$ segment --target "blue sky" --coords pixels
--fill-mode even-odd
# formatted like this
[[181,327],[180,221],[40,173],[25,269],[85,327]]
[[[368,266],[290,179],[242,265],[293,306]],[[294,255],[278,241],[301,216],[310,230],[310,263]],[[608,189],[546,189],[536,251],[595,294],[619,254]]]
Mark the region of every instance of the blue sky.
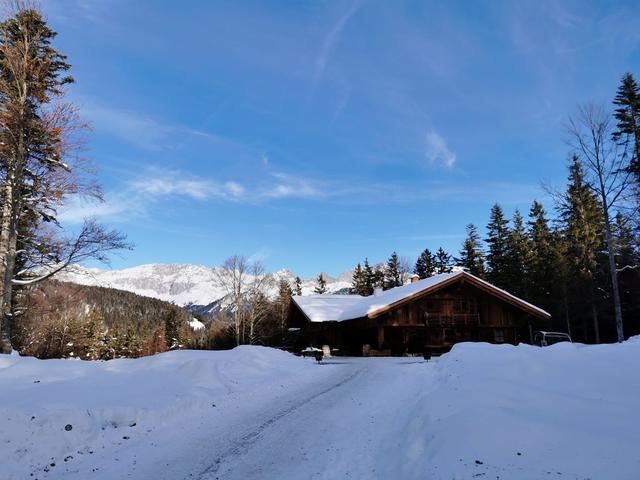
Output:
[[386,259],[393,250],[413,260],[424,247],[458,252],[466,223],[475,222],[484,231],[491,203],[500,202],[510,216],[516,207],[526,213],[534,197],[549,204],[540,182],[562,185],[568,152],[562,124],[580,101],[610,102],[621,76],[628,70],[640,75],[640,2],[535,1],[449,2],[413,1],[202,1],[50,0],[43,5],[51,24],[59,33],[56,45],[69,56],[76,82],[68,92],[92,127],[86,153],[96,164],[107,201],[98,205],[73,200],[63,212],[64,223],[71,228],[87,214],[125,232],[136,248],[113,260],[114,269],[152,262],[217,265],[234,252],[261,259],[270,270],[287,267],[306,277],[321,271],[336,274],[368,256],[373,262]]

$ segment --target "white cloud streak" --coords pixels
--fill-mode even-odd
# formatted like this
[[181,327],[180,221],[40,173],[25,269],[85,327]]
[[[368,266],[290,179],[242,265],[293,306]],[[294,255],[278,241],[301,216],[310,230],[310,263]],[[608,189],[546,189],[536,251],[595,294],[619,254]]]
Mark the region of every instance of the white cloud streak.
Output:
[[317,198],[326,196],[328,190],[323,188],[316,182],[303,178],[299,178],[290,174],[280,173],[274,173],[270,176],[276,181],[274,185],[267,187],[259,193],[259,197],[264,198],[284,198],[288,197],[309,198]]
[[314,87],[319,81],[323,75],[327,64],[336,45],[344,29],[349,21],[359,8],[359,1],[355,0],[347,11],[342,15],[338,19],[333,25],[331,29],[325,37],[319,54],[316,59],[313,81]]
[[313,180],[301,178],[289,174],[277,172],[271,173],[265,182],[258,185],[244,185],[236,181],[220,181],[212,179],[203,179],[191,178],[183,172],[175,171],[160,172],[154,168],[147,174],[126,183],[122,189],[107,194],[104,203],[75,196],[61,209],[60,216],[61,221],[73,224],[82,222],[84,218],[93,217],[109,220],[126,221],[146,216],[150,207],[162,200],[171,197],[203,202],[215,200],[219,201],[245,203],[258,203],[271,200],[290,198],[319,198],[327,196],[328,189]]
[[160,171],[153,169],[145,175],[125,183],[121,189],[106,193],[106,202],[98,203],[80,198],[72,198],[60,212],[60,221],[72,224],[80,223],[84,218],[95,217],[103,220],[125,223],[147,217],[164,201],[171,199],[195,202],[202,204],[209,202],[219,202],[256,205],[293,199],[346,203],[352,205],[375,205],[381,202],[402,204],[427,201],[485,202],[489,205],[496,201],[506,205],[527,203],[534,198],[544,200],[540,187],[536,185],[492,182],[478,183],[472,187],[446,183],[432,182],[419,188],[409,184],[332,181],[293,175],[289,173],[273,172],[257,183],[245,184],[235,181],[221,181],[214,179],[199,179],[179,171]]
[[130,144],[146,150],[157,151],[169,148],[175,148],[177,138],[183,138],[187,136],[195,136],[218,141],[222,138],[209,132],[190,128],[186,126],[163,121],[149,116],[125,109],[118,108],[101,104],[90,99],[81,99],[77,102],[81,105],[81,113],[92,125],[95,132],[114,136]]
[[425,155],[428,161],[432,165],[443,166],[447,168],[452,168],[456,161],[456,155],[448,147],[444,138],[435,131],[431,130],[425,135]]

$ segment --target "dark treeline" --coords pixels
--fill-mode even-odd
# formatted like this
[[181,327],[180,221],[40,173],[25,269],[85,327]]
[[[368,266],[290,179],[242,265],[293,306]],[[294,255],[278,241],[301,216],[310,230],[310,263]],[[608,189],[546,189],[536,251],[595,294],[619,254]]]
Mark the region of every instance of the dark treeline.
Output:
[[[625,74],[615,98],[613,111],[591,104],[579,107],[578,113],[566,123],[571,146],[566,187],[559,191],[548,190],[554,206],[547,212],[540,202],[534,200],[526,216],[516,209],[511,218],[507,218],[502,207],[496,203],[491,209],[484,239],[473,224],[467,225],[467,235],[457,256],[453,258],[441,248],[434,253],[425,248],[411,271],[422,279],[440,273],[448,272],[455,265],[547,310],[553,315],[553,329],[569,332],[575,340],[593,343],[614,341],[640,333],[640,230],[638,214],[640,201],[640,89],[632,74]],[[367,258],[354,269],[352,293],[371,296],[375,288],[387,289],[406,283],[409,271],[407,262],[394,252],[385,264],[372,267]]]

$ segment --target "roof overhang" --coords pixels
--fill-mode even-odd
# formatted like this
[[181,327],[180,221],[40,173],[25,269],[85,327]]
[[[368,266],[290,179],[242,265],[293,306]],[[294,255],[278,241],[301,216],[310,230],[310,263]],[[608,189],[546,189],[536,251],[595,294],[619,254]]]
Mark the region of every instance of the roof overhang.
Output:
[[368,313],[368,317],[373,319],[397,307],[447,287],[458,282],[463,281],[467,282],[488,293],[493,295],[510,304],[532,315],[545,320],[551,319],[551,315],[547,312],[475,276],[463,271],[455,275],[440,282],[401,299],[395,302]]

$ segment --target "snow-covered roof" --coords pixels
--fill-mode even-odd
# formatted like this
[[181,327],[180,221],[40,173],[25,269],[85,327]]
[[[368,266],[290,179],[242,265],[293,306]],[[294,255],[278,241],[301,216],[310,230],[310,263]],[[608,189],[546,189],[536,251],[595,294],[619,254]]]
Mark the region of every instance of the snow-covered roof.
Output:
[[540,315],[544,317],[550,317],[549,313],[467,272],[460,271],[440,274],[366,297],[358,295],[324,295],[293,296],[293,300],[309,320],[313,322],[336,321],[349,320],[374,315],[380,310],[393,305],[420,293],[426,290],[430,290],[451,282],[455,279],[465,278],[479,286],[492,291],[497,295],[508,301]]

